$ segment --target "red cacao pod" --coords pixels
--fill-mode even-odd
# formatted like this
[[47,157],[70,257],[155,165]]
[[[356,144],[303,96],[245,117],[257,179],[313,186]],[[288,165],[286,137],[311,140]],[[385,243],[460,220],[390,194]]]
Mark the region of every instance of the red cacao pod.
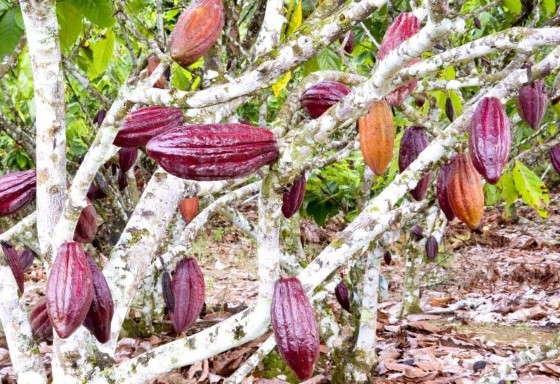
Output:
[[83,323],[84,327],[88,329],[100,343],[106,343],[110,337],[110,333],[111,323],[114,311],[114,307],[111,293],[107,281],[92,256],[86,253],[87,261],[91,271],[93,286],[93,291],[91,304]]
[[447,192],[447,188],[449,173],[451,168],[449,164],[444,164],[441,168],[438,176],[436,188],[436,193],[438,204],[441,209],[445,215],[448,221],[451,221],[456,217],[449,203]]
[[119,147],[138,147],[146,145],[149,140],[158,135],[182,124],[184,120],[182,110],[175,108],[154,106],[139,109],[130,113],[126,118],[123,124],[119,130],[114,140],[113,144]]
[[548,97],[544,89],[544,80],[538,80],[530,84],[528,84],[522,87],[519,91],[519,95],[517,99],[517,110],[519,115],[531,128],[536,129],[538,128],[545,114]]
[[135,163],[138,156],[138,148],[134,147],[126,147],[119,150],[119,163],[121,170],[125,173],[133,167]]
[[437,240],[434,236],[429,236],[425,244],[425,248],[426,254],[428,258],[430,261],[434,261],[437,257],[438,251],[439,246]]
[[348,312],[351,312],[350,307],[349,292],[347,286],[341,281],[335,288],[335,295],[337,300],[343,309],[344,309]]
[[306,181],[305,174],[301,174],[301,176],[294,181],[288,192],[283,193],[283,204],[281,209],[283,214],[285,218],[289,218],[293,216],[298,211],[302,204],[305,195],[306,185]]
[[315,313],[307,297],[302,284],[296,277],[279,279],[275,284],[271,310],[272,327],[280,356],[293,371],[301,381],[311,378],[319,353],[319,334],[315,318]]
[[20,292],[24,293],[24,270],[21,261],[20,256],[16,249],[10,244],[6,242],[2,242],[1,245],[5,260],[7,264],[10,268],[13,274],[18,286]]
[[47,304],[47,300],[43,296],[37,303],[33,309],[30,316],[32,331],[35,337],[41,339],[52,340],[53,336],[53,328],[48,315]]
[[91,243],[95,237],[97,231],[98,223],[97,215],[96,210],[92,203],[88,199],[87,205],[82,211],[78,220],[74,234],[74,240],[83,243]]
[[[412,80],[397,88],[390,93],[385,96],[385,100],[389,106],[400,106],[406,99],[410,95],[417,85],[418,81],[416,80]],[[415,61],[409,65],[411,65],[418,61]]]
[[556,172],[560,174],[560,144],[556,144],[550,151],[550,160]]
[[205,54],[215,43],[221,34],[224,23],[224,10],[221,0],[193,0],[180,16],[170,36],[170,41],[169,46],[172,59],[183,67],[187,67],[195,62]]
[[93,284],[91,271],[82,244],[77,242],[68,242],[60,245],[47,282],[46,296],[49,318],[58,336],[64,339],[70,336],[83,322],[91,305],[93,294]]
[[175,301],[172,288],[172,281],[169,272],[164,271],[162,275],[162,290],[164,301],[169,311],[173,313],[175,306]]
[[118,175],[117,181],[118,183],[118,187],[119,191],[123,191],[128,185],[128,180],[126,174],[121,170],[119,170]]
[[344,51],[349,54],[352,54],[353,51],[355,46],[355,36],[354,32],[351,30],[344,35],[339,38],[339,41],[342,45],[344,42],[344,40],[346,40],[346,44],[344,46]]
[[368,113],[360,118],[358,122],[360,148],[365,162],[372,171],[377,175],[382,175],[388,167],[392,159],[394,147],[395,131],[392,112],[385,101],[379,100],[372,103],[369,108]]
[[[160,63],[160,62],[159,58],[155,55],[151,55],[148,59],[147,74],[149,76],[153,73]],[[163,75],[159,77],[159,78],[153,86],[155,88],[165,89],[165,79]]]
[[351,92],[351,90],[345,84],[334,81],[322,81],[310,87],[303,92],[300,102],[304,108],[313,119],[318,118],[330,108]]
[[152,139],[147,145],[147,153],[164,169],[171,174],[184,179],[201,181],[205,180],[210,181],[221,180],[242,177],[248,175],[265,165],[274,162],[278,156],[278,149],[275,135],[268,129],[241,124],[214,124],[188,125],[175,128]]
[[186,223],[190,223],[199,213],[199,199],[196,195],[194,197],[182,199],[179,205],[179,210],[182,216]]
[[392,256],[390,252],[388,251],[386,251],[383,256],[385,264],[387,265],[391,265],[392,261]]
[[205,284],[203,274],[194,257],[179,261],[172,278],[172,290],[175,303],[173,311],[169,310],[169,316],[173,324],[176,333],[179,334],[186,330],[189,326],[196,322],[204,304],[205,288]]
[[19,254],[20,262],[20,263],[24,272],[28,270],[31,266],[33,263],[35,255],[33,251],[29,248],[27,248]]
[[[409,166],[428,145],[428,139],[426,133],[422,127],[410,127],[405,131],[400,144],[398,165],[401,173]],[[431,180],[431,173],[427,173],[418,183],[416,187],[412,190],[410,192],[412,196],[415,200],[420,201],[425,197]]]
[[484,195],[481,181],[479,175],[474,167],[468,154],[459,154],[452,159],[448,176],[448,181],[447,192],[449,203],[456,217],[468,225],[473,230],[477,229],[481,223],[484,207]]
[[0,217],[7,216],[15,213],[24,207],[35,198],[36,192],[36,172],[34,168],[33,170],[13,172],[0,176]]

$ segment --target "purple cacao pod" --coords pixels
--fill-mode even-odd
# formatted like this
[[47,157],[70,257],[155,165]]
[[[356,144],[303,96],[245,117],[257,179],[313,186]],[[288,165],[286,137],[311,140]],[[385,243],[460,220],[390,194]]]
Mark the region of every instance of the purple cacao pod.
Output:
[[412,229],[411,231],[415,238],[418,240],[422,239],[424,236],[423,232],[423,228],[418,225],[415,225]]
[[82,324],[89,310],[93,295],[93,284],[91,271],[82,244],[77,242],[68,242],[60,245],[47,282],[46,296],[49,319],[59,337],[67,338]]
[[[401,174],[419,155],[428,145],[428,139],[426,133],[422,127],[411,127],[406,129],[400,143],[399,156],[398,163]],[[416,187],[412,190],[410,192],[412,196],[416,201],[420,201],[425,197],[431,180],[431,173],[427,173],[418,183]]]
[[118,175],[117,181],[118,183],[118,187],[119,191],[122,191],[127,188],[128,184],[128,180],[126,174],[121,170],[119,170]]
[[344,35],[339,38],[339,42],[342,44],[346,38],[346,43],[344,46],[344,51],[349,54],[352,54],[353,51],[355,46],[355,37],[354,32],[351,30]]
[[451,221],[456,217],[452,210],[448,199],[447,190],[447,181],[450,170],[450,164],[444,164],[441,168],[438,176],[436,188],[436,193],[438,204],[441,209],[445,215],[448,221]]
[[182,124],[184,119],[182,111],[176,108],[162,107],[145,107],[132,112],[127,116],[123,124],[119,130],[113,144],[119,147],[139,147],[147,144],[148,141],[154,137]]
[[479,18],[475,16],[473,19],[474,26],[478,29],[482,29],[482,25],[480,20]]
[[550,160],[556,172],[560,174],[560,144],[556,144],[550,151]]
[[188,125],[175,128],[152,139],[147,145],[147,153],[164,169],[170,174],[184,179],[201,181],[205,180],[210,181],[229,179],[247,176],[261,167],[275,161],[278,156],[278,150],[276,138],[273,132],[267,129],[241,124],[231,123],[229,124],[216,124]]
[[538,80],[530,84],[523,86],[519,91],[519,95],[517,99],[517,110],[519,115],[531,128],[536,129],[538,128],[545,114],[548,97],[544,89],[544,80]]
[[164,301],[169,311],[173,313],[175,306],[175,301],[172,288],[172,281],[169,272],[164,271],[162,275],[162,290]]
[[304,108],[313,119],[318,118],[330,108],[351,92],[351,90],[345,84],[334,81],[322,81],[310,87],[303,92],[300,102]]
[[508,161],[511,145],[511,138],[510,125],[504,108],[499,99],[492,97],[485,97],[479,103],[472,117],[469,134],[469,146],[472,163],[477,171],[491,184],[496,184],[501,176],[505,165]]
[[110,333],[111,323],[114,311],[114,307],[111,293],[107,281],[92,256],[86,253],[87,261],[91,271],[93,286],[93,292],[91,304],[83,323],[84,327],[88,329],[100,343],[106,343],[110,338]]
[[87,196],[88,199],[93,200],[105,198],[107,196],[100,187],[92,183],[89,188],[86,196]]
[[391,265],[392,261],[392,256],[390,252],[388,251],[386,251],[383,256],[385,264],[387,265]]
[[299,178],[295,180],[289,191],[283,194],[283,199],[282,212],[285,218],[289,218],[293,216],[299,209],[302,205],[305,194],[306,185],[306,181],[305,174],[302,174]]
[[337,300],[343,309],[345,309],[347,312],[351,312],[350,307],[349,292],[347,287],[342,280],[335,288],[335,295]]
[[447,97],[445,103],[445,113],[447,118],[452,122],[455,118],[455,114],[453,105],[452,101],[450,97]]
[[179,261],[172,278],[172,289],[174,300],[174,311],[169,310],[169,316],[173,324],[176,333],[179,334],[186,330],[191,325],[195,323],[204,305],[205,285],[203,274],[194,257]]
[[30,248],[25,248],[25,250],[20,253],[19,257],[21,266],[24,272],[28,270],[31,266],[32,265],[34,260],[35,254]]
[[271,310],[272,327],[280,356],[293,371],[301,381],[308,379],[312,376],[315,364],[319,355],[319,334],[313,308],[308,299],[302,284],[296,277],[279,279],[275,284]]
[[4,256],[5,261],[10,268],[13,274],[18,286],[20,292],[23,293],[24,291],[24,270],[22,266],[21,261],[19,254],[15,248],[10,244],[6,242],[2,242],[1,245]]
[[87,205],[82,211],[78,220],[74,234],[74,240],[83,243],[91,243],[95,237],[97,231],[98,223],[97,215],[96,210],[92,203],[88,199]]
[[98,125],[98,127],[100,127],[104,120],[107,112],[106,111],[105,109],[100,109],[95,115],[93,119],[93,123]]
[[430,261],[434,261],[436,259],[438,252],[438,248],[439,246],[437,241],[435,237],[430,235],[427,239],[425,246],[426,255]]
[[0,217],[7,216],[15,213],[24,207],[35,198],[36,192],[36,172],[34,168],[33,170],[13,172],[0,176]]
[[52,340],[53,336],[53,328],[48,315],[47,305],[47,301],[45,297],[42,297],[37,303],[31,312],[30,316],[32,331],[35,337],[41,339]]
[[134,147],[126,147],[119,150],[119,163],[121,170],[125,173],[133,167],[135,163],[138,156],[138,148]]

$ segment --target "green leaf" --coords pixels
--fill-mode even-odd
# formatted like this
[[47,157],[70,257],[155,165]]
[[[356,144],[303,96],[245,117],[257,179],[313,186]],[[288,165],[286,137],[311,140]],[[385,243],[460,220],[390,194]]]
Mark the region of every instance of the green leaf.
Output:
[[278,78],[275,84],[272,85],[272,89],[275,97],[278,97],[282,91],[288,84],[292,76],[291,71],[289,71],[279,77]]
[[512,12],[517,14],[521,13],[522,9],[522,7],[521,0],[503,0],[502,2],[503,6],[504,6]]
[[78,10],[66,1],[57,2],[57,15],[60,27],[59,35],[61,46],[63,51],[67,51],[72,47],[82,30],[82,16]]
[[455,116],[459,116],[461,115],[463,111],[463,107],[462,100],[460,96],[457,92],[452,90],[452,91],[447,92],[452,102],[454,108]]
[[103,74],[113,55],[115,43],[115,36],[113,30],[108,30],[104,38],[101,39],[97,42],[91,45],[91,49],[93,53],[93,64],[89,73],[90,78],[92,79],[102,74]]
[[516,161],[512,172],[516,190],[519,192],[524,202],[536,210],[542,218],[547,218],[547,213],[546,209],[549,203],[549,197],[547,189],[545,185],[535,173],[524,165],[521,161]]
[[550,15],[554,13],[556,9],[556,7],[555,0],[543,0],[542,2],[542,6],[543,6],[547,14]]
[[17,45],[21,36],[23,33],[23,29],[18,26],[16,19],[21,13],[19,8],[12,8],[5,12],[0,18],[0,62],[2,57],[9,54],[13,52]]
[[286,36],[290,36],[295,30],[301,26],[303,18],[302,13],[302,6],[301,1],[298,1],[297,5],[292,14],[288,25]]
[[173,87],[179,90],[185,91],[190,86],[193,79],[192,74],[188,70],[184,69],[175,63],[172,63],[172,72],[171,83]]
[[10,7],[9,3],[5,0],[0,0],[0,13],[10,8]]
[[511,213],[510,208],[517,200],[519,198],[519,194],[515,186],[511,172],[512,171],[508,171],[503,173],[499,181],[496,186],[500,189],[501,193],[500,194],[502,198],[505,202],[505,206],[504,213],[506,217],[509,217]]
[[72,5],[85,17],[93,23],[100,27],[105,28],[113,26],[115,22],[113,14],[114,12],[110,0],[66,0]]
[[499,192],[497,186],[487,183],[484,186],[485,203],[487,206],[491,206],[495,204],[499,201]]
[[308,202],[306,209],[307,214],[313,217],[316,223],[321,226],[323,225],[328,216],[333,216],[338,213],[338,209],[334,203],[330,201],[322,201],[317,199],[313,199]]

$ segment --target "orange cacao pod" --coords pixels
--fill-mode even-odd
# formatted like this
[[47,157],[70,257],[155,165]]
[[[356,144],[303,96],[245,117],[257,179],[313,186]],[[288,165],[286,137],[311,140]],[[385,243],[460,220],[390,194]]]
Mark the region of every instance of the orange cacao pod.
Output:
[[360,147],[365,162],[376,175],[381,175],[385,172],[391,161],[393,153],[395,134],[395,130],[392,113],[385,101],[379,100],[372,103],[367,114],[361,117],[358,122]]
[[448,185],[447,187],[448,201],[456,217],[465,223],[473,230],[479,228],[483,216],[484,204],[484,196],[483,189],[479,174],[474,167],[468,154],[460,154],[452,159],[450,166],[451,168],[448,175]]
[[191,198],[186,198],[182,199],[179,205],[179,209],[182,216],[185,221],[189,223],[196,217],[199,211],[199,197],[195,196]]

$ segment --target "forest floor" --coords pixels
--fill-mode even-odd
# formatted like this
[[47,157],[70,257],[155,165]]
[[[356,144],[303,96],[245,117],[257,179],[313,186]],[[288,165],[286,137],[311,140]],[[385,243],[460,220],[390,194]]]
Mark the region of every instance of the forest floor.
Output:
[[[560,208],[554,196],[549,211],[549,219],[543,220],[526,206],[518,209],[519,221],[514,224],[503,221],[501,210],[486,210],[484,221],[486,229],[481,235],[472,233],[456,219],[448,229],[436,263],[424,265],[421,304],[423,312],[399,319],[404,267],[404,261],[395,255],[390,266],[382,265],[382,274],[389,283],[388,292],[379,303],[377,352],[379,357],[376,383],[447,383],[462,384],[475,383],[481,375],[493,369],[509,356],[550,339],[560,327]],[[199,234],[194,249],[194,255],[202,266],[206,281],[207,315],[189,330],[190,334],[224,319],[251,304],[257,296],[255,244],[223,219],[216,217],[209,228]],[[267,336],[215,357],[160,377],[151,383],[166,384],[220,383],[250,356]],[[146,338],[127,336],[119,341],[115,361],[121,362],[176,338],[167,320],[157,322],[159,331]],[[331,219],[323,229],[308,220],[302,220],[302,231],[307,257],[317,254],[344,225],[341,219]],[[294,383],[293,376],[274,352],[243,382],[266,384]],[[560,359],[525,366],[519,373],[519,383],[549,384],[560,383]],[[34,267],[27,272],[25,300],[31,307],[41,293],[45,277],[40,268]],[[307,384],[329,383],[333,368],[333,363],[327,347],[323,344],[314,377]],[[352,334],[349,314],[340,310],[333,294],[327,299],[341,328],[341,336],[349,347]],[[5,339],[0,337],[0,383],[15,383]],[[49,369],[52,345],[43,341],[39,347]],[[254,202],[237,208],[249,216],[255,213]]]

